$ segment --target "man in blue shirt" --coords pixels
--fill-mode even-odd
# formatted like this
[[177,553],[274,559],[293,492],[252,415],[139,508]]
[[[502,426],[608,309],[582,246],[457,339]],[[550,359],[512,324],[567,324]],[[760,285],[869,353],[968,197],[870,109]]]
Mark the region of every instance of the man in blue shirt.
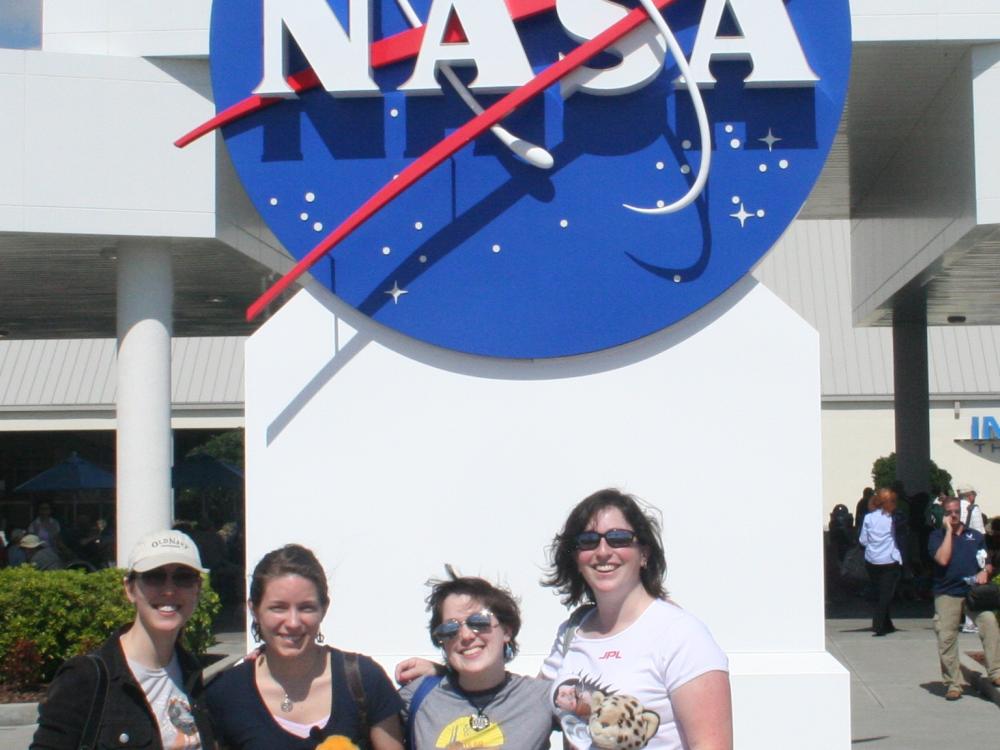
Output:
[[[935,563],[933,588],[935,608],[934,624],[937,637],[943,680],[947,687],[946,700],[958,700],[963,694],[960,672],[958,648],[958,633],[963,617],[964,598],[970,589],[966,579],[974,577],[976,584],[987,583],[993,568],[985,563],[986,553],[984,536],[979,532],[965,527],[961,514],[960,503],[957,498],[948,498],[943,502],[944,516],[944,527],[933,531],[928,541],[928,550]],[[992,611],[970,613],[975,619],[983,645],[988,676],[994,685],[1000,686],[1000,628]]]

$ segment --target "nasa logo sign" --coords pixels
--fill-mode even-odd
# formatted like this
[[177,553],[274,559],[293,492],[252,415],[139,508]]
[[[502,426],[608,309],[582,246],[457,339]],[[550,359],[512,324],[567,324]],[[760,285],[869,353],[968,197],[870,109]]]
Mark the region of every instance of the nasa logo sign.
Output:
[[511,358],[570,356],[620,345],[665,328],[706,305],[750,271],[794,219],[818,177],[836,132],[846,95],[851,45],[849,0],[262,0],[215,0],[212,13],[211,64],[217,116],[180,140],[179,146],[220,127],[233,163],[258,212],[300,265],[249,309],[252,317],[306,269],[340,298],[380,323],[428,343],[468,353]]

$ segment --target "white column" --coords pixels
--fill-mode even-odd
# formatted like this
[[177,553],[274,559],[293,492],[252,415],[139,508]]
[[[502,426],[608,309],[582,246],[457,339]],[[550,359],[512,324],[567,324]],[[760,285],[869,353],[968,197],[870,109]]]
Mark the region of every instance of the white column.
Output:
[[119,564],[125,565],[131,549],[140,536],[151,531],[168,528],[172,521],[171,468],[172,464],[171,405],[171,351],[173,284],[170,248],[129,244],[119,250],[117,285],[117,324],[118,328],[117,389],[117,554]]

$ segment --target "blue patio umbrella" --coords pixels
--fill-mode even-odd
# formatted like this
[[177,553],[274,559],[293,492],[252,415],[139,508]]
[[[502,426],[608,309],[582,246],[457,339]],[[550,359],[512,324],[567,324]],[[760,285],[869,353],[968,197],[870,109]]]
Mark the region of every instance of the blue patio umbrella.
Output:
[[44,492],[112,489],[116,486],[114,474],[78,456],[74,451],[68,458],[17,486],[13,492]]
[[209,488],[242,489],[244,485],[244,475],[242,470],[236,465],[216,459],[208,455],[203,454],[190,457],[174,466],[172,472],[172,485],[175,489],[182,488]]

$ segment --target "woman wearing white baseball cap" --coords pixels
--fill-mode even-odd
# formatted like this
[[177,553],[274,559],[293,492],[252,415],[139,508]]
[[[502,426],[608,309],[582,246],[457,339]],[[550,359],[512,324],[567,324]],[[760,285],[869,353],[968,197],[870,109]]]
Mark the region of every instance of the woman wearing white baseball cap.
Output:
[[207,715],[197,702],[201,692],[199,664],[177,644],[180,633],[197,606],[202,584],[200,556],[192,539],[177,530],[150,533],[138,541],[129,558],[128,573],[123,582],[126,596],[136,609],[133,623],[114,634],[94,653],[69,660],[60,669],[39,712],[39,723],[30,750],[74,750],[78,748],[135,747],[162,749],[216,748]]

